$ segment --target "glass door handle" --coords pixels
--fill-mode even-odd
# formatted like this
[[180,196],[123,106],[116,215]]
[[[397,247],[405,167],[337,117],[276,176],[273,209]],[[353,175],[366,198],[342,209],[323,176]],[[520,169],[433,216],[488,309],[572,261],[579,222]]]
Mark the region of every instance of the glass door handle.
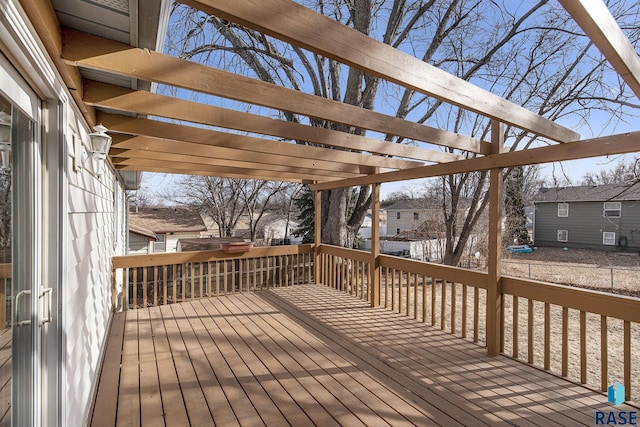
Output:
[[24,320],[20,320],[19,314],[20,312],[19,308],[19,304],[20,298],[24,295],[31,295],[31,290],[22,290],[16,294],[16,296],[14,300],[14,317],[16,321],[16,326],[30,325],[31,323],[31,319]]
[[[47,323],[52,321],[52,300],[53,288],[43,288],[40,293],[40,298],[46,297],[42,313],[47,313],[45,318],[44,316],[40,321],[40,325]],[[46,310],[44,309],[46,306]]]

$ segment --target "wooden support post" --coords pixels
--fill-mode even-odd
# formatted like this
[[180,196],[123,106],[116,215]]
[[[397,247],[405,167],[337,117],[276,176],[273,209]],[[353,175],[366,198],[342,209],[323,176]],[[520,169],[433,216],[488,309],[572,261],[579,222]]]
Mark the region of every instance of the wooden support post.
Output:
[[314,260],[314,280],[316,284],[322,283],[321,272],[321,256],[320,252],[321,236],[321,218],[322,220],[321,211],[321,198],[322,194],[321,191],[315,191],[314,194]]
[[[503,168],[495,168],[490,170],[489,230],[488,259],[488,277],[486,307],[486,340],[488,354],[494,356],[499,354],[502,331],[501,319],[502,295],[501,288],[502,234],[503,173]],[[501,122],[492,119],[491,126],[491,154],[497,154],[503,151],[504,141],[504,128]]]
[[380,217],[380,184],[373,184],[372,186],[371,207],[372,211],[371,224],[371,259],[370,263],[371,279],[370,287],[371,297],[371,306],[376,307],[380,305],[381,283],[380,250],[379,251],[380,239],[379,219]]

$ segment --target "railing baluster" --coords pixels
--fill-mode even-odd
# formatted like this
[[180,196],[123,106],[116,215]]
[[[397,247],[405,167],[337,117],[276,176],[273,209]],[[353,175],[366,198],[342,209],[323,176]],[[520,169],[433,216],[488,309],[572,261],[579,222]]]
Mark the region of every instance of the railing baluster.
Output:
[[396,272],[395,268],[392,268],[391,271],[391,310],[394,311],[395,309],[395,280]]
[[229,261],[225,260],[223,262],[223,295],[227,297],[228,289],[228,265]]
[[532,299],[528,299],[528,329],[527,333],[528,339],[528,363],[533,365],[534,357],[534,302]]
[[419,286],[418,285],[418,277],[417,273],[413,273],[414,289],[414,314],[413,318],[416,319],[418,318],[418,295],[419,297],[418,290]]
[[389,300],[389,269],[388,267],[384,269],[384,309],[388,308]]
[[411,284],[411,276],[409,272],[406,272],[406,299],[405,316],[410,317],[411,298],[411,294],[410,290]]
[[608,340],[607,337],[607,316],[600,316],[600,390],[607,391],[608,386],[609,382],[608,376],[609,355],[607,351]]
[[467,339],[467,314],[468,294],[467,296],[468,289],[468,285],[462,283],[462,312],[461,317],[462,315],[461,326],[461,335],[463,339]]
[[424,275],[422,275],[422,322],[426,324],[427,310],[427,277]]
[[190,275],[191,273],[190,282],[190,298],[192,302],[194,300],[195,288],[195,263],[191,261],[190,266]]
[[133,270],[133,304],[132,308],[135,310],[139,309],[138,308],[138,267],[134,267]]
[[143,267],[143,280],[142,278],[143,284],[143,308],[146,308],[148,304],[148,267]]
[[562,358],[561,375],[565,378],[568,374],[568,308],[563,306],[562,311]]
[[[478,344],[479,338],[479,295],[480,289],[475,287],[474,288],[474,304],[473,325],[474,323],[473,342]],[[505,350],[502,346],[502,352]],[[500,310],[503,312],[505,310]],[[500,334],[503,335],[505,334]]]
[[124,268],[123,269],[123,274],[122,301],[122,308],[125,312],[128,308],[128,304],[129,282],[129,273],[132,269]]
[[440,329],[443,330],[445,329],[446,321],[446,306],[447,282],[444,278],[441,281],[441,302],[440,325]]
[[551,346],[550,329],[550,304],[545,302],[544,307],[544,369],[549,371],[550,367],[550,350]]
[[181,291],[182,297],[181,302],[185,302],[186,300],[186,284],[187,276],[186,272],[187,264],[182,262],[180,272],[181,270]]
[[579,327],[580,341],[580,377],[581,383],[586,384],[587,382],[587,353],[586,330],[586,311],[580,311],[580,323]]
[[625,396],[625,400],[631,400],[631,322],[626,320],[624,322],[624,376]]
[[157,308],[158,302],[158,266],[154,265],[152,270],[151,270],[153,274],[153,277],[151,292],[153,295],[153,306]]
[[512,337],[513,342],[512,347],[513,357],[518,360],[519,356],[518,328],[519,314],[519,300],[517,296],[512,296],[512,320],[513,324],[512,329],[513,334]]
[[167,274],[167,270],[168,266],[164,265],[162,267],[162,274],[163,294],[163,302],[162,300],[163,305],[167,304],[168,293]]
[[431,279],[431,326],[435,326],[436,322],[436,290],[437,280],[435,276],[434,275]]
[[450,320],[451,318],[450,332],[455,335],[456,331],[456,307],[457,291],[457,287],[456,283],[452,281],[451,284],[451,300],[450,307],[451,313]]

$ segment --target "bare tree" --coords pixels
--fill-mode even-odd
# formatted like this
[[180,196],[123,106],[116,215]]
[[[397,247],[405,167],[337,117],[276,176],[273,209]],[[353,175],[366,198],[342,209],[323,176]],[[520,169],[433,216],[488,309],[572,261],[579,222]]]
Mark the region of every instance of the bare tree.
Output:
[[235,234],[242,218],[247,218],[249,237],[253,242],[256,238],[262,218],[271,207],[276,197],[294,184],[288,183],[261,181],[246,179],[211,177],[190,176],[185,177],[173,193],[165,196],[174,203],[196,207],[212,219],[218,228],[219,237],[229,237]]
[[[605,111],[613,122],[627,117],[626,112],[639,106],[630,102],[630,93],[561,7],[547,0],[519,2],[493,2],[478,0],[399,0],[389,1],[357,0],[307,1],[301,3],[361,32],[412,54],[425,61],[551,119],[589,126],[592,111]],[[228,69],[273,83],[369,109],[376,107],[399,117],[484,139],[489,136],[489,123],[487,119],[410,90],[403,90],[378,78],[224,20],[175,5],[173,19],[177,31],[171,31],[170,49],[189,59]],[[442,208],[447,240],[444,263],[457,264],[488,203],[486,171],[446,177],[441,179]],[[324,243],[351,246],[370,204],[370,187],[325,190],[322,196],[322,238]],[[631,0],[611,0],[609,6],[634,44],[639,38],[640,5]],[[364,135],[365,130],[284,112],[277,113],[282,119]],[[517,129],[507,128],[505,134],[510,150],[516,150],[540,143],[540,138]],[[385,140],[401,143],[415,143],[386,134]]]
[[584,175],[582,185],[596,185],[615,184],[632,183],[638,181],[640,178],[640,157],[637,157],[629,161],[620,160],[614,167],[607,170],[602,170],[598,172],[588,172]]

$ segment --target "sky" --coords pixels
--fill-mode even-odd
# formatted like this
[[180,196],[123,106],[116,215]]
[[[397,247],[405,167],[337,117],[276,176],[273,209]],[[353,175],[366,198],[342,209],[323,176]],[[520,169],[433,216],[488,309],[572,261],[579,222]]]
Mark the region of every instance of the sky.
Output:
[[[579,185],[587,172],[596,172],[603,169],[609,169],[615,166],[619,161],[635,157],[636,156],[613,156],[609,158],[598,158],[558,163],[541,165],[541,176],[552,183],[554,177],[564,182],[569,181],[570,184]],[[579,127],[572,126],[568,123],[560,123],[581,133],[583,139],[613,134],[640,130],[640,126],[633,123],[612,123],[609,117],[604,117],[594,114],[590,117],[588,125],[583,125]],[[143,191],[154,194],[160,193],[166,189],[177,186],[180,178],[176,176],[148,173],[144,173],[142,184]],[[384,184],[381,191],[383,199],[391,193],[396,191],[419,192],[424,183],[423,179],[414,181]],[[224,102],[220,100],[216,102]]]

